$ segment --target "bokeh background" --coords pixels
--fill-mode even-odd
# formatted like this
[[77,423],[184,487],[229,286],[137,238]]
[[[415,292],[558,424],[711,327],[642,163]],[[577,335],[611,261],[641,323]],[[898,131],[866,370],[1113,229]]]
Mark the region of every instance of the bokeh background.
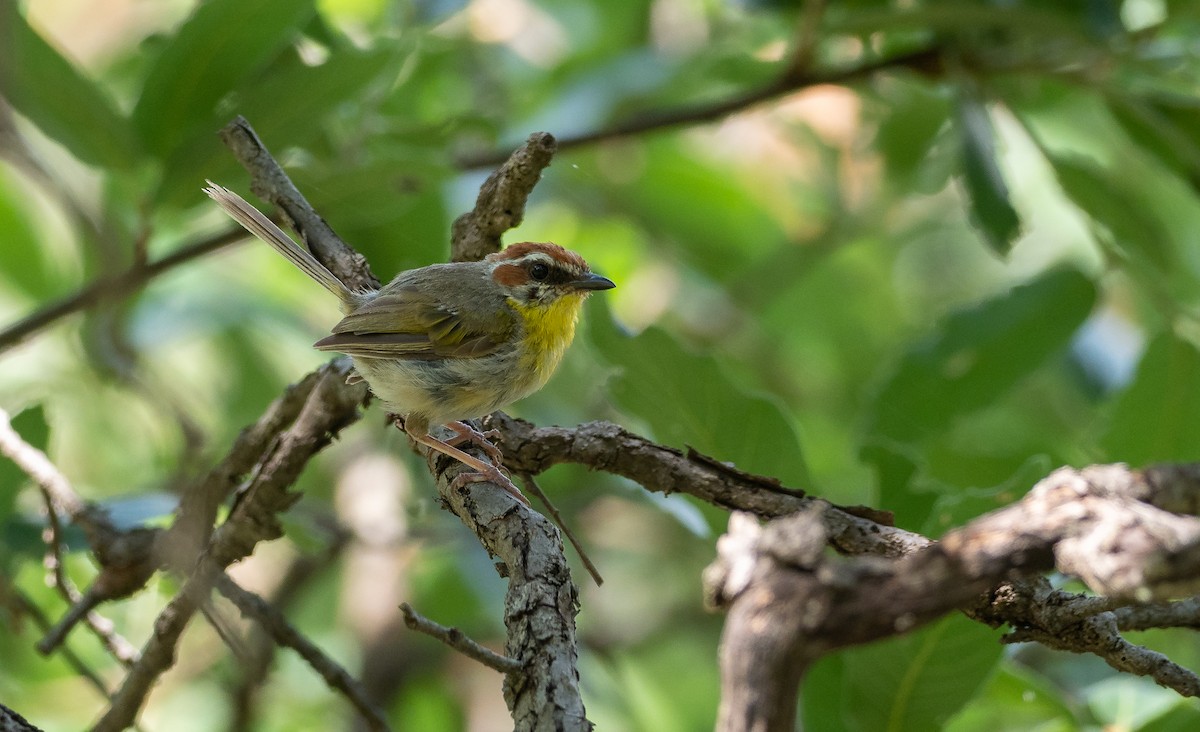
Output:
[[[314,206],[382,275],[446,259],[450,225],[500,158],[533,131],[548,130],[564,143],[508,241],[551,240],[575,249],[620,286],[590,301],[577,342],[550,386],[510,410],[543,425],[609,419],[672,446],[687,446],[833,500],[894,510],[898,525],[933,536],[1016,498],[1057,465],[1200,459],[1200,95],[1200,7],[1186,0],[863,0],[805,4],[780,0],[261,0],[2,1],[0,20],[0,404],[88,497],[126,525],[167,521],[178,495],[283,388],[324,361],[310,346],[339,318],[333,299],[262,244],[239,243],[168,269],[138,288],[112,283],[86,308],[15,340],[11,326],[100,279],[105,282],[226,230],[229,224],[199,190],[206,178],[245,191],[246,178],[215,134],[235,113],[247,117]],[[501,642],[504,583],[466,528],[436,506],[429,474],[375,408],[306,470],[285,534],[234,569],[239,582],[276,600],[300,628],[367,683],[398,730],[510,729],[497,675],[402,627],[399,602],[494,645]],[[700,577],[728,515],[683,496],[662,497],[607,475],[562,465],[541,478],[607,580],[597,588],[575,563],[581,595],[582,682],[589,716],[601,730],[710,730],[718,701],[716,650],[722,618],[702,611]],[[806,681],[802,713],[808,730],[1184,730],[1200,726],[1198,705],[1091,659],[996,643],[1001,633],[954,617],[904,638],[830,656]],[[236,655],[198,618],[142,717],[144,730],[290,730],[352,727],[348,706],[290,652],[279,653],[260,688],[246,682],[256,641],[231,608],[217,604],[227,630],[244,637]],[[0,461],[0,699],[49,731],[85,727],[106,701],[62,656],[40,657],[33,608],[56,620],[66,607],[44,579],[41,499],[9,462]],[[138,647],[178,583],[162,575],[139,596],[101,608]],[[1194,632],[1183,629],[1134,636],[1193,669],[1200,663]],[[67,644],[111,689],[123,670],[80,628]],[[80,537],[73,537],[69,574],[82,585],[95,573]],[[658,115],[683,108],[696,120],[659,127]],[[631,120],[643,128],[618,138],[604,132]],[[844,69],[845,83],[811,83]],[[776,83],[799,57],[801,72]]]

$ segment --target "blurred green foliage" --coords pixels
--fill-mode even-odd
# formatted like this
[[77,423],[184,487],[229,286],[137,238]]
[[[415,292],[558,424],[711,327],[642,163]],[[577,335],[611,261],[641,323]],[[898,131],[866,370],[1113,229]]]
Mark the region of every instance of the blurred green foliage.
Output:
[[[542,424],[610,418],[674,446],[694,448],[832,499],[894,510],[901,526],[935,535],[1016,498],[1054,465],[1199,458],[1200,152],[1199,5],[1183,0],[854,0],[825,7],[812,54],[819,69],[848,69],[929,48],[937,60],[780,95],[730,116],[563,149],[533,195],[525,224],[507,240],[554,240],[578,250],[620,286],[588,309],[579,341],[549,387],[513,409]],[[234,114],[245,114],[315,206],[384,276],[445,258],[451,220],[470,207],[488,166],[464,170],[463,158],[510,148],[536,129],[567,138],[677,108],[717,104],[769,85],[788,62],[804,3],[719,0],[268,0],[114,4],[105,12],[72,3],[4,1],[0,17],[0,329],[93,281],[134,266],[140,246],[154,260],[229,226],[198,190],[206,178],[245,190],[245,177],[214,133]],[[89,498],[149,521],[290,383],[323,360],[308,346],[337,319],[335,304],[266,248],[253,244],[199,258],[0,352],[0,403]],[[429,482],[402,439],[372,412],[306,471],[287,535],[238,568],[246,585],[268,591],[296,558],[322,555],[332,520],[358,533],[289,603],[289,615],[335,657],[377,682],[397,729],[505,729],[499,679],[394,626],[399,601],[490,642],[500,638],[504,584],[466,530],[432,504]],[[700,578],[725,515],[681,496],[655,497],[610,476],[562,466],[541,481],[581,533],[608,582],[582,588],[583,685],[590,716],[605,730],[707,730],[715,716],[717,619],[700,610]],[[900,639],[828,657],[807,679],[801,713],[809,729],[1193,729],[1199,707],[1094,663],[1047,652],[1000,652],[995,631],[952,617]],[[17,588],[54,619],[64,603],[43,585],[37,491],[0,462],[1,569],[0,699],[48,728],[84,726],[105,703],[62,659],[32,652],[39,633],[3,590]],[[194,624],[180,653],[188,661],[152,694],[146,729],[212,730],[235,717],[231,689],[241,673],[205,625]],[[250,729],[283,730],[335,724],[347,712],[301,662],[281,654]],[[173,583],[103,609],[139,644]],[[121,670],[84,631],[70,645],[112,685]],[[1158,632],[1153,643],[1175,656],[1195,641],[1182,630]],[[80,585],[91,571],[81,551],[68,564]]]

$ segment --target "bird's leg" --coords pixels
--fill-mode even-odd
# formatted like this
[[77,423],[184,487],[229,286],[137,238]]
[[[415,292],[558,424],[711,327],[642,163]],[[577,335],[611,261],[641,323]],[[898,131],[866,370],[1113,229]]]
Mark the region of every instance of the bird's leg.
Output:
[[415,441],[431,449],[453,458],[473,469],[474,473],[461,473],[451,481],[451,487],[457,489],[468,483],[479,482],[489,482],[497,485],[525,505],[530,506],[529,502],[521,492],[503,472],[496,465],[485,462],[469,454],[446,442],[436,438],[426,432],[423,434],[407,432]]
[[445,442],[453,447],[466,443],[472,444],[483,450],[494,463],[500,466],[503,462],[503,456],[500,450],[489,439],[498,437],[500,433],[496,430],[490,430],[486,432],[480,432],[467,423],[459,421],[448,422],[445,426],[457,434]]

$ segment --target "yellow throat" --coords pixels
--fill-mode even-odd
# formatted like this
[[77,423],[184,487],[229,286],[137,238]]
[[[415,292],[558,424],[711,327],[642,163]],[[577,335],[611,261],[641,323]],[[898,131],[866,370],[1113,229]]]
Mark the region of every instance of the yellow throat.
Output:
[[548,303],[523,304],[510,297],[509,302],[521,314],[525,330],[521,366],[535,376],[539,385],[548,380],[560,361],[563,354],[572,341],[585,293],[570,293],[561,296]]

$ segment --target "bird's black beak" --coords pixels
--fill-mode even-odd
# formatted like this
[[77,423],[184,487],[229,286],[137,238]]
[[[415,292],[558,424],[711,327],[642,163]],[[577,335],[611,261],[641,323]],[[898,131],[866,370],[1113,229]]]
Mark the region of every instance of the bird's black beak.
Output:
[[569,282],[569,286],[575,289],[589,291],[595,291],[611,289],[615,287],[615,283],[608,279],[600,275],[594,273],[590,273],[583,278]]

